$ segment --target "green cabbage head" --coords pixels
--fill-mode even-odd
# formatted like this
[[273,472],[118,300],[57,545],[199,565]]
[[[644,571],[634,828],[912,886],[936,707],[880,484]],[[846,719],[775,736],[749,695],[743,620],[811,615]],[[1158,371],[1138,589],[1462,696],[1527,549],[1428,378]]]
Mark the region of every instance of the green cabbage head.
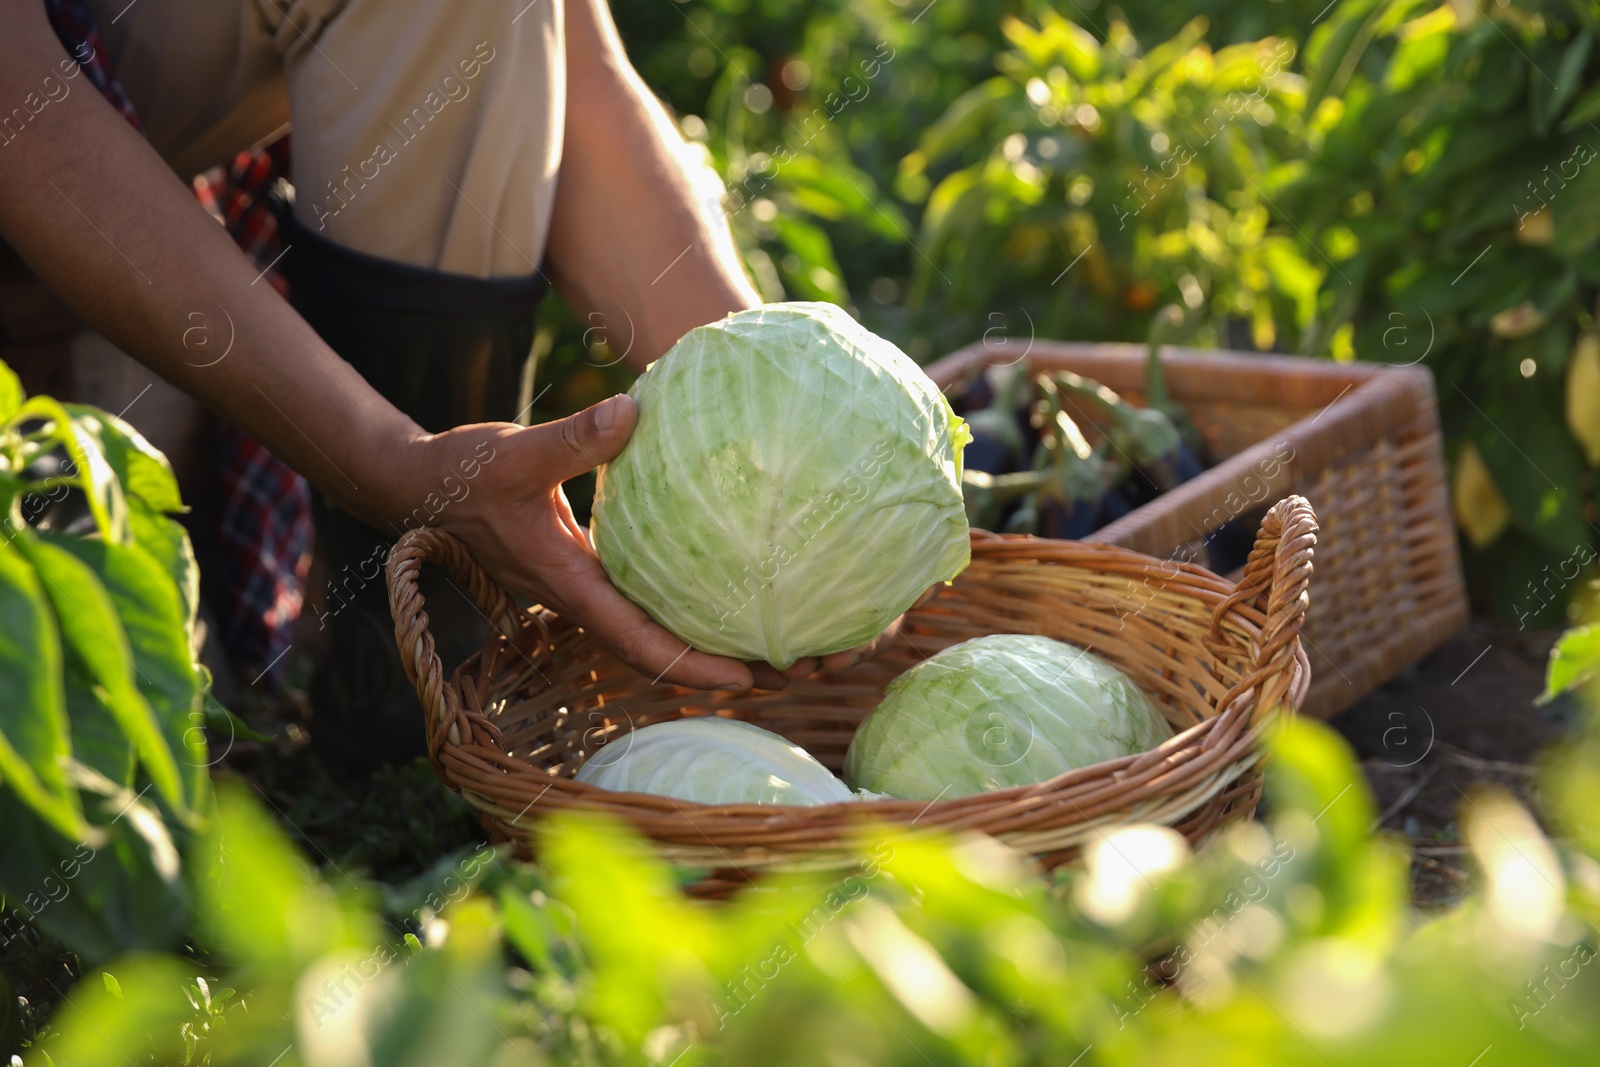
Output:
[[849,789],[804,749],[778,735],[742,721],[715,717],[700,717],[655,723],[624,735],[602,748],[577,771],[576,780],[615,791],[648,793],[708,804],[760,804],[815,805],[856,799]]
[[845,758],[844,777],[852,786],[903,799],[931,800],[1037,783],[1081,767],[1154,748],[1173,732],[1154,704],[1124,673],[1084,649],[1044,637],[1006,633],[978,638],[952,646],[904,672],[889,685],[883,700],[859,727]]
[[787,668],[800,658],[850,649],[873,638],[932,585],[954,578],[969,562],[968,531],[960,486],[961,452],[970,435],[938,389],[906,355],[829,303],[787,303],[740,312],[689,332],[636,382],[630,392],[640,407],[637,427],[621,455],[600,470],[591,528],[594,547],[612,583],[664,627],[702,651]]

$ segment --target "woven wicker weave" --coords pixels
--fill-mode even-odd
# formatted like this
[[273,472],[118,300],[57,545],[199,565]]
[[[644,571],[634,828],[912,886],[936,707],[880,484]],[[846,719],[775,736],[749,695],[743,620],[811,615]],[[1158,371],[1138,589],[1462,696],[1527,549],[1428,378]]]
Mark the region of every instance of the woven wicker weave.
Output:
[[[1248,353],[1163,348],[1168,392],[1188,409],[1219,464],[1088,537],[1162,558],[1205,558],[1201,538],[1235,516],[1253,517],[1269,503],[1291,493],[1305,496],[1316,509],[1325,544],[1317,559],[1318,594],[1303,635],[1315,678],[1301,714],[1326,719],[1344,710],[1459,631],[1467,619],[1467,605],[1448,499],[1432,376],[1426,369]],[[1069,370],[1096,379],[1136,403],[1144,402],[1146,346],[1035,341],[1023,357],[1035,370]],[[1017,363],[1017,342],[1006,347],[977,344],[946,356],[928,368],[930,376],[950,393],[989,363]],[[1079,409],[1074,414],[1092,426],[1101,415]]]
[[[1196,842],[1220,823],[1252,812],[1259,794],[1259,737],[1270,717],[1299,705],[1310,680],[1300,640],[1318,524],[1306,500],[1290,497],[1268,513],[1239,586],[1196,566],[1160,561],[1110,545],[974,534],[970,568],[907,618],[899,639],[873,659],[841,672],[822,672],[775,693],[702,692],[651,682],[620,662],[584,631],[545,611],[525,612],[477,566],[460,542],[442,531],[421,528],[403,536],[388,556],[387,579],[397,644],[423,704],[431,758],[438,776],[479,810],[492,834],[528,846],[543,816],[577,807],[611,813],[635,824],[675,863],[714,869],[695,889],[710,896],[743,883],[748,872],[779,865],[842,868],[853,865],[853,840],[865,824],[888,822],[985,831],[1052,866],[1072,859],[1082,841],[1112,825],[1151,821],[1170,824]],[[1178,732],[1156,750],[1073,771],[1046,783],[932,802],[885,801],[805,807],[697,804],[658,796],[612,792],[574,781],[572,775],[591,753],[640,726],[688,715],[719,714],[743,719],[785,735],[837,772],[854,731],[895,676],[930,654],[970,637],[1008,632],[1043,634],[1089,648],[1128,673],[1157,703]],[[424,561],[444,565],[488,620],[487,644],[447,679],[434,647],[416,577]]]

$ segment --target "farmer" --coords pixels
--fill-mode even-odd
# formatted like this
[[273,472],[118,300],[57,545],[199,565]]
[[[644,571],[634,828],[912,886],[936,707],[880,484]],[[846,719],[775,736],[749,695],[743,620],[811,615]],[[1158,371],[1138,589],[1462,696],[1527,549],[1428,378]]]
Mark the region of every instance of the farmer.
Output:
[[[0,235],[68,306],[115,345],[269,447],[317,489],[317,553],[354,601],[328,610],[328,647],[312,681],[313,722],[362,733],[379,749],[400,734],[414,747],[420,721],[395,657],[381,573],[382,550],[420,515],[461,538],[485,567],[516,593],[577,620],[641,673],[694,687],[777,687],[818,667],[806,660],[785,672],[692,651],[612,589],[568,506],[560,484],[617,455],[637,419],[633,400],[618,395],[562,421],[524,428],[513,424],[537,306],[549,279],[582,320],[602,324],[633,369],[642,369],[689,329],[760,301],[742,271],[723,216],[695,202],[675,126],[630,66],[603,0],[398,4],[384,0],[80,0],[0,0]],[[188,179],[278,135],[292,121],[292,205],[280,218],[288,304],[194,199]],[[439,575],[427,598],[434,631],[456,637],[458,655],[481,642],[485,620]]]

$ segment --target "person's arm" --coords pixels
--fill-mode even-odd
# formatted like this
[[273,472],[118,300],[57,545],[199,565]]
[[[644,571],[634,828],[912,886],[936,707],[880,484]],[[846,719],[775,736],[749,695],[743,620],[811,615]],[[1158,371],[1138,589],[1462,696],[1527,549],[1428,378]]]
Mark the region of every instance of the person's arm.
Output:
[[629,63],[604,0],[571,0],[565,5],[567,85],[564,143],[548,246],[553,282],[584,322],[604,325],[607,342],[638,371],[660,356],[688,330],[761,303],[724,231],[714,229],[695,204],[695,195],[679,154],[681,138],[670,118]]
[[[566,10],[567,103],[563,152],[548,247],[552,277],[559,292],[585,322],[602,327],[606,341],[635,370],[641,371],[689,330],[762,302],[741,267],[739,256],[725,230],[713,228],[699,209],[680,154],[681,137],[668,115],[629,62],[605,0],[568,0]],[[896,619],[872,643],[824,657],[806,657],[782,673],[789,678],[802,678],[819,668],[840,670],[872,654],[898,634],[902,620]],[[753,664],[759,683],[768,686],[784,684],[771,667]]]
[[[482,564],[513,589],[578,620],[644,674],[699,687],[748,687],[752,671],[734,660],[692,652],[612,588],[567,508],[559,483],[615,455],[630,434],[637,410],[628,398],[615,398],[568,419],[527,429],[488,423],[430,436],[380,396],[277,295],[156,154],[105,101],[66,56],[35,0],[0,0],[0,100],[32,112],[25,125],[0,131],[0,234],[74,311],[126,352],[251,433],[346,508],[381,529],[401,521],[431,493],[444,493],[446,479],[488,439],[496,451],[480,473],[479,490],[442,512],[441,523],[464,538]],[[205,348],[184,347],[197,324],[210,332]],[[232,348],[219,363],[213,360],[231,336]]]
[[[695,194],[680,155],[681,135],[627,58],[605,0],[568,0],[566,10],[567,103],[563,152],[548,248],[553,282],[583,321],[603,327],[608,344],[634,369],[641,371],[691,329],[761,303],[725,230],[714,229],[695,204]],[[853,650],[802,659],[782,673],[789,678],[803,678],[819,668],[841,669],[869,656],[898,633],[902,621],[897,619],[875,640]],[[753,664],[759,682],[767,686],[784,684],[771,667]]]

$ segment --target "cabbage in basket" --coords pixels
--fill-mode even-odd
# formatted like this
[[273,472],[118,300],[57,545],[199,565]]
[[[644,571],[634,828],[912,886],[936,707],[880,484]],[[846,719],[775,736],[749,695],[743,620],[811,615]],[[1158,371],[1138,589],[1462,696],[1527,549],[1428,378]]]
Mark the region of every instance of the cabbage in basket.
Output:
[[969,562],[968,532],[960,486],[961,454],[968,432],[938,389],[907,356],[830,304],[789,303],[748,310],[691,331],[639,379],[630,392],[640,407],[636,431],[620,455],[600,471],[591,525],[594,547],[612,583],[666,628],[700,651],[786,668],[801,658],[845,650],[871,640],[933,584],[954,578]]

